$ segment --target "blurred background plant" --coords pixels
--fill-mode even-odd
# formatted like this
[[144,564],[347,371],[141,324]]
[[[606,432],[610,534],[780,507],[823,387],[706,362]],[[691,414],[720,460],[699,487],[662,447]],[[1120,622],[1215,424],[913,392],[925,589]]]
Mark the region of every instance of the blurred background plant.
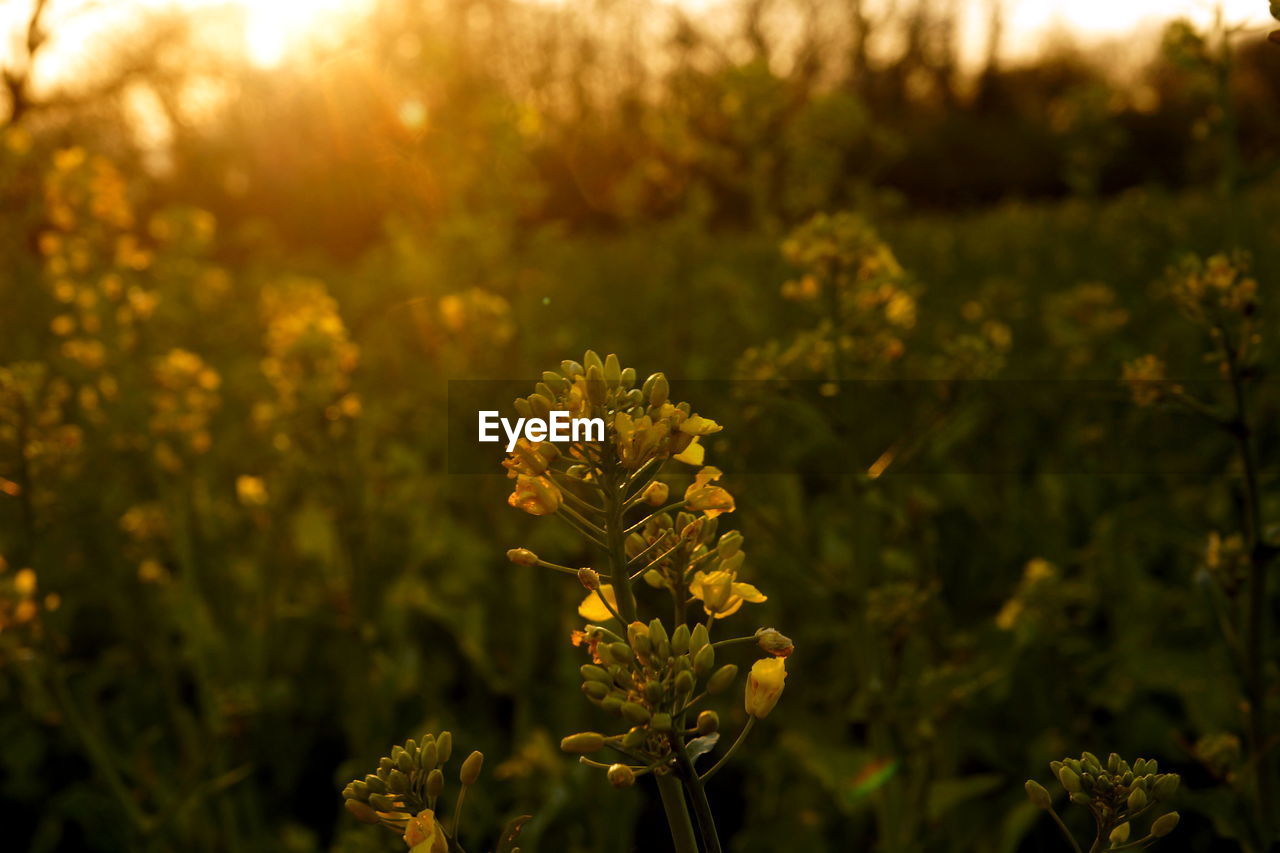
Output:
[[[508,480],[453,471],[447,379],[523,379],[588,346],[625,353],[642,373],[662,367],[673,383],[731,379],[724,406],[683,390],[728,428],[703,441],[734,486],[739,527],[752,533],[752,582],[772,594],[751,608],[801,646],[784,707],[708,788],[725,849],[1037,851],[1062,844],[1058,829],[1017,788],[1052,757],[1094,748],[1150,757],[1183,781],[1172,803],[1182,820],[1164,848],[1265,851],[1276,844],[1276,511],[1271,283],[1280,269],[1280,49],[1229,15],[1192,17],[1109,47],[1060,36],[1035,49],[1019,42],[1013,3],[735,1],[705,11],[694,3],[356,2],[326,30],[272,62],[237,49],[255,31],[245,6],[155,7],[83,42],[92,3],[6,3],[0,177],[0,725],[0,816],[16,850],[403,850],[395,834],[369,832],[341,810],[341,786],[377,767],[389,743],[443,728],[490,757],[493,782],[467,797],[468,824],[487,828],[524,811],[523,851],[661,850],[669,842],[657,795],[615,790],[556,749],[564,732],[593,730],[595,710],[576,695],[582,661],[563,649],[582,594],[506,564],[513,541],[570,566],[591,564],[583,541],[504,507]],[[1061,815],[1084,838],[1084,808]]]

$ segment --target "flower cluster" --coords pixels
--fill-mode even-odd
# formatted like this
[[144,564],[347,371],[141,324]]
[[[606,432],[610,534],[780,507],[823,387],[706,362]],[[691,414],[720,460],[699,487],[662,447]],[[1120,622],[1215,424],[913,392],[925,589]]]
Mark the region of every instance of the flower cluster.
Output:
[[[1095,819],[1098,835],[1091,850],[1100,850],[1108,843],[1111,850],[1143,848],[1173,831],[1179,821],[1177,811],[1167,812],[1151,822],[1146,836],[1132,841],[1132,822],[1171,798],[1179,788],[1180,776],[1172,773],[1159,773],[1156,760],[1139,758],[1131,765],[1112,752],[1105,764],[1090,752],[1084,752],[1079,759],[1070,758],[1051,762],[1050,767],[1071,801],[1088,809]],[[1036,781],[1028,780],[1025,786],[1030,800],[1036,807],[1048,811],[1071,842],[1073,849],[1080,849],[1053,807],[1050,793]]]
[[206,453],[213,443],[209,427],[210,418],[220,404],[218,390],[221,384],[221,376],[199,356],[185,349],[175,348],[156,362],[152,375],[158,391],[152,396],[152,414],[149,422],[150,432],[156,443],[155,450],[157,459],[166,470],[174,471],[181,467],[182,451],[198,454]]
[[359,360],[359,348],[350,338],[335,301],[319,281],[296,279],[269,288],[264,294],[263,303],[267,326],[264,343],[267,352],[260,367],[277,394],[276,411],[259,410],[259,418],[268,419],[271,415],[318,411],[330,422],[357,417],[361,410],[360,397],[350,390],[352,374]]
[[441,297],[438,304],[441,323],[448,333],[458,339],[470,342],[478,338],[487,346],[502,347],[514,337],[516,329],[509,302],[499,294],[482,288],[475,287]]
[[1247,260],[1241,256],[1230,256],[1220,253],[1203,260],[1194,256],[1186,257],[1169,272],[1167,284],[1171,295],[1178,306],[1191,317],[1212,322],[1227,315],[1252,316],[1257,308],[1258,283],[1247,272]]
[[1137,406],[1150,406],[1179,391],[1178,386],[1167,379],[1167,370],[1164,361],[1152,354],[1147,354],[1122,364],[1122,381],[1128,385],[1133,400]]
[[1118,296],[1112,288],[1101,282],[1083,282],[1063,292],[1054,294],[1046,300],[1043,321],[1050,340],[1057,347],[1065,351],[1068,362],[1073,368],[1089,363],[1097,351],[1100,340],[1116,333],[1129,322],[1130,314],[1119,302]]
[[[589,350],[581,362],[563,361],[558,372],[547,371],[531,395],[514,403],[521,416],[545,418],[553,411],[566,411],[571,419],[600,418],[605,426],[604,438],[561,443],[521,441],[503,464],[517,483],[508,503],[535,516],[557,516],[603,553],[603,569],[566,567],[543,559],[525,547],[510,550],[507,557],[519,566],[538,566],[574,576],[588,592],[577,613],[587,622],[571,639],[591,656],[581,667],[582,691],[588,700],[623,723],[624,730],[615,734],[582,732],[564,737],[561,748],[603,771],[616,787],[632,786],[638,776],[653,775],[662,792],[678,850],[689,850],[692,833],[683,797],[691,798],[706,849],[720,850],[703,785],[741,744],[755,721],[771,713],[783,690],[792,642],[773,628],[718,641],[711,636],[716,626],[748,604],[765,602],[765,595],[741,578],[746,557],[740,532],[719,530],[721,517],[737,508],[732,494],[720,483],[722,471],[706,465],[703,438],[721,431],[719,423],[695,413],[688,404],[671,402],[668,378],[658,372],[637,386],[635,369],[622,367],[614,354],[603,359]],[[705,773],[694,768],[698,759],[716,748],[721,717],[703,703],[727,691],[737,679],[739,666],[722,658],[733,646],[750,644],[765,654],[751,666],[743,699],[746,722],[732,747]],[[665,592],[674,619],[640,618],[645,596]],[[681,494],[663,476],[668,461],[698,468]],[[618,760],[605,762],[586,757],[609,749]],[[651,593],[634,589],[642,578]]]
[[[343,790],[344,806],[350,814],[362,822],[382,825],[400,834],[411,853],[448,853],[461,850],[458,840],[458,824],[467,792],[478,781],[485,757],[478,751],[472,752],[460,765],[458,778],[461,788],[455,800],[451,829],[439,817],[446,784],[444,769],[452,754],[452,734],[445,730],[438,735],[425,734],[420,743],[413,739],[392,748],[390,754],[379,759],[376,771],[348,783]],[[512,846],[526,818],[518,818],[510,824],[498,849],[507,853],[519,853]]]
[[752,378],[765,379],[786,376],[838,379],[851,369],[880,368],[898,361],[905,352],[904,336],[916,325],[918,287],[912,284],[891,250],[865,220],[853,213],[819,214],[794,230],[782,244],[783,254],[801,273],[781,287],[784,298],[806,305],[818,316],[817,326],[796,335],[790,342],[772,342],[764,347],[748,351],[744,357],[743,372]]
[[68,406],[72,396],[71,385],[63,378],[50,376],[47,365],[34,362],[20,362],[0,368],[0,448],[6,467],[0,470],[0,492],[14,497],[42,482],[49,476],[61,470],[80,453],[84,440],[83,431],[78,425],[68,422]]
[[[667,495],[667,486],[656,479],[658,468],[669,459],[700,466],[705,454],[700,438],[721,431],[720,424],[693,413],[689,404],[670,402],[668,381],[662,373],[653,374],[638,388],[634,368],[622,369],[614,354],[603,360],[590,350],[582,362],[562,361],[559,372],[546,371],[530,396],[514,401],[519,416],[545,418],[553,411],[564,411],[574,420],[600,418],[606,423],[607,437],[603,444],[572,443],[563,451],[551,442],[532,443],[522,438],[504,465],[516,484],[508,503],[533,515],[548,515],[564,509],[572,524],[582,520],[579,512],[597,509],[589,502],[592,494],[600,490],[605,479],[627,478],[626,508]],[[704,468],[687,491],[683,505],[712,516],[733,510],[733,502],[727,491],[713,483],[721,475],[716,468]],[[578,525],[580,531],[592,534],[591,526]]]
[[[23,642],[39,630],[41,612],[57,610],[62,600],[57,593],[48,593],[42,599],[38,593],[38,579],[35,571],[30,568],[24,568],[10,573],[6,559],[0,555],[0,635],[25,631],[25,635],[19,639],[19,649],[24,648]],[[0,644],[0,660],[4,659],[10,650],[10,643]]]
[[153,255],[133,231],[135,219],[121,174],[106,158],[89,156],[82,148],[58,151],[45,181],[45,197],[49,228],[39,235],[38,247],[44,259],[44,277],[62,311],[53,318],[49,327],[61,340],[62,356],[91,370],[103,369],[112,350],[131,350],[137,343],[137,325],[151,316],[158,302],[155,292],[144,287],[137,274],[151,266]]

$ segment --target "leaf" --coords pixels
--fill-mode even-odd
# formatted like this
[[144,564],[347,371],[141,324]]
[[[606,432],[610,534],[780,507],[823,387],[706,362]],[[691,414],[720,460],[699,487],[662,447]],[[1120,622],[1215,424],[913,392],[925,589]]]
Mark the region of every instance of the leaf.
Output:
[[691,762],[695,762],[701,756],[711,751],[717,743],[720,737],[719,733],[712,733],[692,740],[688,743],[687,748]]
[[506,825],[501,836],[495,853],[518,853],[518,849],[515,844],[525,824],[532,819],[532,815],[522,815],[513,819]]
[[931,788],[928,800],[927,811],[930,822],[938,820],[952,809],[972,799],[980,797],[1001,786],[1005,782],[1000,774],[980,774],[966,777],[946,779],[934,783]]

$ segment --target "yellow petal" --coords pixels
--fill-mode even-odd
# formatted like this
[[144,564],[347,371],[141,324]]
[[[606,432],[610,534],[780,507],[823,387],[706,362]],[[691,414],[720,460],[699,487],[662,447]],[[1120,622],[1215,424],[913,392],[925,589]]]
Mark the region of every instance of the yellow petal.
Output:
[[695,466],[702,466],[705,456],[705,449],[700,443],[700,439],[696,436],[691,442],[681,453],[677,454],[673,457],[676,461]]
[[767,597],[751,584],[738,582],[734,582],[732,586],[732,594],[752,603],[760,603],[766,601]]
[[680,425],[679,430],[684,433],[696,436],[709,435],[720,431],[724,428],[713,420],[694,414],[684,420]]
[[[579,616],[591,623],[601,623],[612,619],[613,615],[595,592],[591,592],[584,600],[578,609]],[[600,592],[616,611],[617,605],[616,596],[613,587],[607,583],[600,587]]]

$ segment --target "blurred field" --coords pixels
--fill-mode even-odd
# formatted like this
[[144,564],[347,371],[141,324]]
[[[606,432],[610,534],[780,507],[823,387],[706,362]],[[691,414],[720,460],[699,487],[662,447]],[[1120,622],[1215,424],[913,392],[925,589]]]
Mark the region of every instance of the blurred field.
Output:
[[[1259,543],[1275,542],[1274,282],[1280,274],[1280,52],[1263,34],[1174,24],[1145,36],[1149,57],[1125,74],[1085,48],[1059,45],[1032,59],[961,67],[948,5],[741,1],[719,18],[641,2],[562,5],[451,2],[385,2],[336,43],[265,70],[211,49],[197,18],[162,13],[141,22],[81,78],[44,91],[24,77],[23,32],[12,52],[0,153],[0,809],[10,850],[361,851],[405,849],[342,813],[340,786],[406,737],[441,727],[488,756],[486,785],[468,805],[478,827],[527,811],[524,851],[667,851],[664,818],[652,791],[614,791],[557,749],[561,735],[594,725],[567,643],[581,589],[505,560],[516,544],[587,566],[594,557],[565,531],[512,511],[496,453],[491,476],[451,473],[446,413],[449,379],[534,380],[587,347],[678,380],[723,380],[716,403],[686,397],[728,428],[713,449],[736,495],[753,579],[771,592],[758,611],[797,642],[782,704],[710,792],[731,851],[1047,851],[1067,848],[1021,789],[1054,759],[1083,751],[1152,757],[1183,775],[1180,827],[1162,850],[1273,850],[1254,811],[1276,762],[1276,583],[1263,600],[1262,693],[1251,692],[1238,625],[1242,474],[1230,436],[1130,402],[1121,366],[1151,352],[1216,405],[1232,404],[1205,333],[1168,298],[1184,257],[1238,252],[1258,285],[1259,354],[1247,375],[1261,483]],[[841,404],[866,379],[906,387],[921,417],[859,469],[840,451],[841,430],[880,415]],[[824,246],[849,251],[876,285],[850,306],[818,301]],[[1042,419],[1013,418],[970,389],[1013,380],[1032,381]],[[1186,436],[1174,471],[1141,456],[1152,434]],[[1106,427],[1073,400],[1106,400]],[[971,447],[991,448],[998,472],[972,462]],[[1105,450],[1113,470],[1078,468]],[[1272,732],[1256,756],[1249,725]]]

